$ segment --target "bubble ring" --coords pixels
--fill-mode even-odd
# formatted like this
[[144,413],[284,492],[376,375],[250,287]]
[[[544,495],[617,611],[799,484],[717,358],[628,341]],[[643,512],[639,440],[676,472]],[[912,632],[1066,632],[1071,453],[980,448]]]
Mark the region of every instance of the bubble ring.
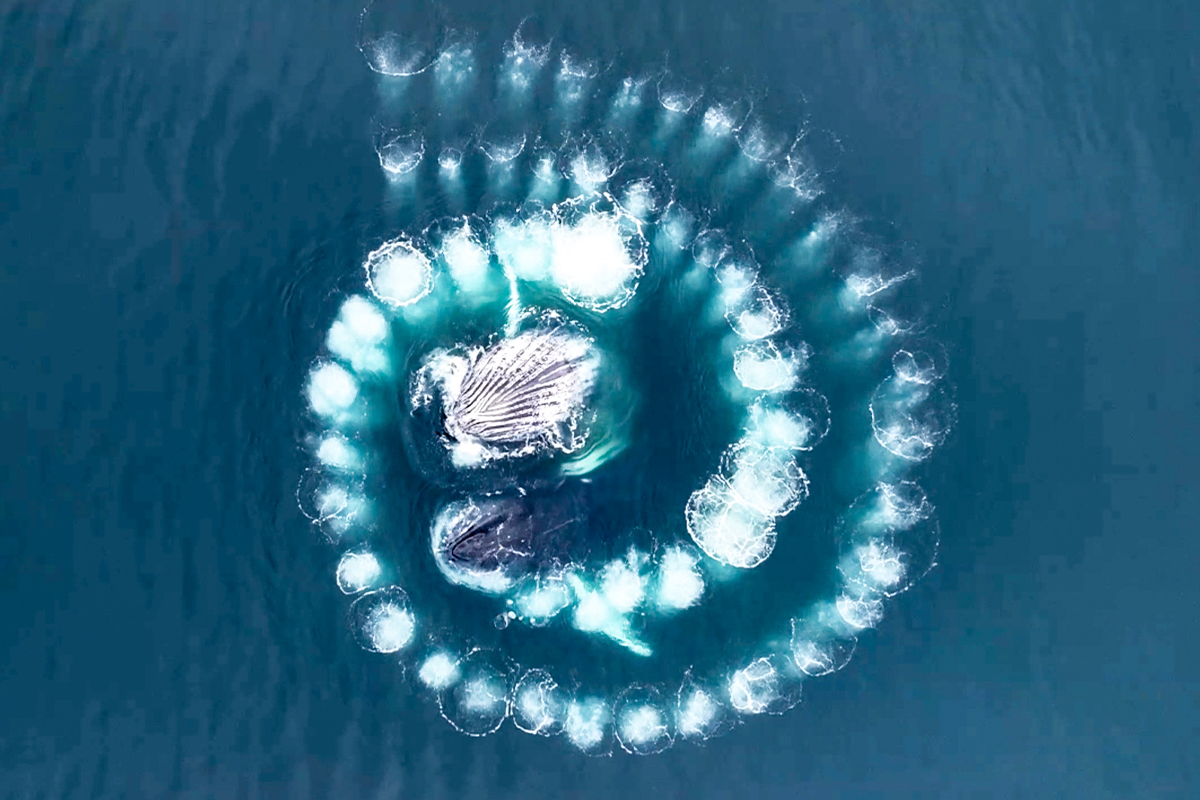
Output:
[[[346,298],[325,339],[329,355],[316,359],[305,388],[309,406],[324,427],[309,440],[318,465],[307,472],[297,492],[306,515],[333,541],[346,546],[335,573],[339,589],[352,596],[351,627],[366,650],[417,658],[416,680],[435,695],[444,717],[467,736],[487,735],[510,717],[520,731],[547,736],[564,733],[585,753],[610,752],[613,742],[632,754],[657,753],[679,739],[704,739],[727,730],[744,716],[785,711],[799,701],[801,682],[846,666],[860,632],[878,623],[885,599],[905,590],[933,566],[938,540],[930,503],[903,473],[945,441],[954,407],[944,396],[938,359],[908,344],[893,351],[892,372],[868,397],[870,444],[884,454],[875,487],[850,506],[841,521],[838,592],[791,619],[791,631],[735,667],[698,680],[688,668],[677,691],[630,683],[612,703],[592,689],[565,690],[545,668],[520,669],[496,651],[452,644],[428,628],[366,539],[375,522],[373,504],[361,490],[373,456],[361,449],[361,434],[372,426],[372,386],[389,385],[397,368],[389,352],[394,326],[427,324],[454,302],[470,306],[489,284],[508,286],[504,333],[512,336],[532,315],[519,290],[527,284],[555,290],[562,301],[595,318],[622,313],[636,298],[653,246],[688,254],[733,342],[725,356],[726,390],[744,411],[743,436],[728,448],[719,468],[691,496],[683,513],[692,542],[625,556],[598,566],[542,571],[522,584],[491,587],[507,599],[498,627],[516,619],[536,628],[569,611],[577,629],[601,633],[637,653],[644,648],[624,617],[651,603],[665,616],[696,605],[710,582],[763,565],[776,544],[775,520],[789,514],[808,492],[808,478],[795,457],[816,445],[828,431],[829,404],[804,382],[811,347],[778,338],[790,323],[782,294],[764,284],[749,250],[721,229],[702,227],[649,172],[614,165],[586,138],[564,147],[556,159],[535,142],[531,154],[533,181],[523,215],[480,224],[477,217],[451,217],[437,250],[419,238],[396,237],[371,250],[363,263],[369,293]],[[711,119],[738,119],[737,113],[714,105],[702,111],[699,93],[683,104],[659,85],[660,130],[669,136],[700,119],[693,155],[725,146],[703,138],[734,140],[744,153],[736,168],[769,178],[802,206],[819,194],[810,181],[799,187],[797,147],[778,147],[759,122],[716,126]],[[904,279],[853,264],[840,270],[839,312],[868,322],[847,339],[873,359],[908,331],[878,304],[891,287]],[[620,264],[619,270],[562,271],[560,258],[522,259],[519,249],[504,248],[535,230],[551,230],[551,248],[590,258],[583,245],[604,251],[595,265]],[[423,135],[392,133],[382,142],[381,165],[393,181],[417,174],[426,154]],[[519,35],[506,51],[505,71],[521,73],[512,85],[528,89],[547,60],[544,52],[522,46]],[[564,56],[556,82],[566,105],[578,102],[597,73]],[[846,219],[826,213],[793,246],[813,253],[827,246]],[[610,118],[633,113],[645,81],[627,80],[613,97]],[[490,170],[510,169],[528,141],[522,131],[521,148],[499,160],[492,146],[479,146]],[[443,173],[462,169],[464,150],[452,148],[456,158],[436,158]],[[575,470],[584,475],[606,459],[603,451]],[[469,61],[470,49],[456,43],[455,64]],[[791,179],[775,179],[782,163]]]

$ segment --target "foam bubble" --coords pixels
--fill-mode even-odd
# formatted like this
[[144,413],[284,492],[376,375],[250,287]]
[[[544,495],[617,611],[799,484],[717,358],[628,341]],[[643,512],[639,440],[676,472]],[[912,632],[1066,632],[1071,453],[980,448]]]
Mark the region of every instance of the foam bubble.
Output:
[[667,73],[660,80],[658,86],[658,97],[660,105],[666,110],[679,114],[686,114],[697,104],[703,95],[703,88],[672,73]]
[[828,402],[823,395],[811,390],[805,390],[791,395],[784,399],[775,398],[758,401],[751,406],[747,430],[747,439],[767,446],[780,447],[799,451],[810,450],[823,438],[829,429],[830,419]]
[[537,281],[544,279],[549,273],[551,260],[554,254],[552,228],[547,220],[536,218],[518,223],[502,220],[496,222],[493,231],[493,244],[499,260],[504,267],[522,280]]
[[521,730],[531,734],[547,736],[555,735],[561,732],[566,724],[568,702],[565,694],[547,671],[535,668],[525,673],[515,687],[513,708],[514,724]]
[[550,276],[568,300],[595,311],[606,311],[624,306],[633,296],[642,271],[642,260],[631,257],[624,235],[615,215],[599,212],[588,212],[570,225],[562,224],[555,227],[553,238],[553,255],[550,267]]
[[728,708],[721,700],[719,691],[712,687],[696,681],[689,672],[686,676],[677,694],[675,711],[676,729],[681,737],[697,740],[704,740],[716,735],[727,729],[733,721]]
[[569,702],[565,727],[566,735],[571,743],[582,751],[593,754],[597,754],[607,751],[608,733],[612,718],[608,705],[599,697],[579,697]]
[[786,321],[786,314],[774,296],[760,285],[754,284],[726,299],[726,318],[736,334],[742,338],[751,341],[761,339],[774,334],[783,328]]
[[359,392],[358,384],[354,377],[342,366],[332,363],[323,363],[314,368],[310,375],[307,393],[311,408],[319,415],[326,417],[337,417],[343,414],[357,399]]
[[796,665],[805,675],[816,677],[824,676],[841,669],[849,663],[856,647],[857,639],[838,622],[845,619],[833,619],[833,614],[838,613],[835,606],[831,609],[824,603],[812,612],[792,621],[791,655]]
[[695,542],[710,558],[727,565],[746,569],[755,567],[765,561],[774,548],[776,537],[774,518],[746,503],[723,478],[714,477],[701,489],[693,493],[689,499],[685,513],[689,533]]
[[719,706],[711,694],[699,689],[695,689],[686,696],[680,698],[677,726],[681,735],[691,737],[701,737],[703,732],[715,717]]
[[859,591],[891,597],[906,590],[933,568],[938,546],[938,531],[931,504],[917,484],[905,481],[894,484],[883,484],[854,503],[842,522],[841,541],[842,554],[838,567],[848,584],[859,587]]
[[511,163],[523,152],[526,145],[527,139],[524,133],[518,133],[512,136],[482,141],[480,145],[480,149],[491,164],[502,165]]
[[400,132],[386,132],[381,138],[375,149],[381,166],[388,175],[397,177],[412,173],[420,164],[424,155],[424,140],[420,135]]
[[331,469],[349,471],[362,469],[362,458],[358,451],[347,442],[345,438],[335,433],[331,433],[325,436],[317,446],[316,457],[323,464]]
[[896,456],[911,461],[924,460],[944,442],[953,426],[956,410],[955,406],[941,387],[903,379],[894,375],[878,388],[869,405],[875,439],[884,449]]
[[752,161],[761,162],[769,162],[783,154],[788,148],[791,141],[788,137],[775,131],[759,120],[752,119],[743,127],[739,130],[737,140],[743,154]]
[[562,578],[557,576],[539,576],[534,577],[531,583],[520,591],[514,599],[514,605],[519,616],[526,622],[536,627],[544,626],[569,606],[572,600],[571,591]]
[[567,172],[578,187],[587,192],[598,192],[602,190],[615,172],[613,165],[602,151],[593,147],[581,151],[570,160]]
[[615,728],[618,742],[627,752],[644,755],[660,752],[670,746],[673,740],[667,716],[653,690],[632,688],[625,691],[616,703],[614,710]]
[[397,239],[388,242],[368,254],[365,265],[369,287],[377,299],[393,307],[403,307],[413,304],[427,295],[432,287],[432,267],[428,258],[418,249],[405,239]]
[[853,588],[842,593],[836,601],[836,607],[843,620],[856,629],[874,628],[882,619],[884,611],[882,599],[878,596],[864,591],[858,587]]
[[800,701],[800,682],[784,670],[776,656],[757,658],[747,666],[733,673],[729,680],[728,687],[729,700],[734,709],[743,714],[780,714],[794,706]]
[[806,364],[805,354],[801,351],[782,352],[774,342],[769,340],[758,340],[743,345],[734,353],[734,371],[742,386],[753,391],[768,393],[778,393],[790,391],[799,383],[800,375]]
[[406,647],[413,639],[416,626],[416,620],[409,607],[407,596],[399,587],[390,587],[363,594],[351,607],[350,614],[359,643],[366,649],[378,653],[395,653]]
[[441,246],[441,254],[451,277],[462,290],[471,293],[479,292],[487,287],[490,269],[490,254],[479,242],[468,223],[464,222],[462,226],[443,239]]
[[386,320],[378,308],[370,301],[363,297],[356,295],[350,297],[343,303],[337,319],[332,325],[326,339],[327,346],[334,355],[348,362],[355,371],[361,373],[385,373],[391,370],[387,354],[383,347],[389,338],[389,328]]
[[702,119],[702,129],[708,135],[715,138],[724,138],[736,132],[740,126],[743,111],[734,105],[718,103],[706,109]]
[[601,591],[607,604],[618,614],[627,614],[639,606],[645,597],[646,587],[646,577],[640,572],[646,558],[632,549],[626,559],[613,561],[606,564],[601,573]]
[[727,483],[738,499],[765,515],[775,517],[789,514],[808,493],[808,479],[788,449],[760,445],[752,440],[743,440],[733,447],[726,458],[726,467],[731,473]]
[[472,736],[484,736],[500,728],[510,711],[509,678],[507,670],[502,667],[493,653],[486,651],[474,651],[462,659],[460,666],[462,678],[451,688],[439,695],[439,707],[444,718],[459,731]]
[[459,680],[461,673],[457,657],[452,654],[442,650],[438,650],[429,655],[422,663],[418,672],[418,678],[427,688],[437,691],[443,690],[453,685]]
[[501,79],[507,88],[520,92],[527,92],[532,88],[549,57],[550,46],[533,44],[523,40],[518,32],[504,49],[504,61],[501,73]]
[[371,553],[366,551],[352,552],[343,555],[338,564],[336,572],[336,579],[339,587],[345,594],[355,594],[371,588],[382,577],[382,568],[377,558]]
[[441,170],[448,173],[456,173],[461,167],[464,154],[461,148],[455,147],[445,147],[438,153],[438,165]]
[[474,80],[476,70],[474,48],[467,42],[455,42],[445,47],[439,54],[434,64],[434,77],[442,94],[460,95]]
[[686,549],[681,547],[671,547],[664,552],[660,560],[657,586],[656,603],[659,609],[665,611],[675,611],[685,609],[695,605],[703,594],[705,587],[704,579],[698,567],[698,558]]

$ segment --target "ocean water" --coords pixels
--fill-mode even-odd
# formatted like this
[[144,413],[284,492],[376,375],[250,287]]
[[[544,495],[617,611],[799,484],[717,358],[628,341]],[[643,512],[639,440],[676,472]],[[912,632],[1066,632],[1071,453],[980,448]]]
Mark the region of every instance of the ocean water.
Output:
[[[1195,322],[1197,15],[1185,5],[1052,4],[962,5],[670,4],[607,7],[450,3],[438,8],[260,3],[4,3],[0,27],[4,340],[0,643],[0,789],[5,797],[268,797],[783,796],[1186,797],[1194,794],[1198,677],[1194,614],[1197,362]],[[939,343],[957,419],[937,453],[911,470],[937,509],[938,566],[861,635],[848,667],[804,684],[802,701],[785,714],[750,716],[726,735],[651,756],[586,757],[566,741],[525,735],[509,721],[487,738],[466,737],[447,724],[410,659],[362,649],[333,576],[341,549],[304,515],[315,436],[328,427],[304,392],[343,301],[370,295],[361,266],[367,250],[400,233],[436,240],[428,225],[451,213],[518,217],[539,142],[569,165],[571,148],[591,143],[658,180],[667,168],[676,200],[752,247],[816,356],[805,380],[830,400],[831,434],[802,461],[812,494],[779,524],[779,544],[768,562],[724,583],[711,573],[706,605],[660,624],[651,659],[564,625],[495,627],[496,600],[446,586],[428,559],[427,521],[444,496],[415,477],[391,422],[351,439],[378,455],[361,486],[373,506],[372,543],[407,589],[423,643],[476,643],[614,697],[631,684],[673,691],[686,664],[720,675],[763,650],[798,607],[837,594],[833,528],[877,475],[854,456],[873,441],[863,405],[889,363],[838,359],[834,277],[806,283],[779,253],[834,209],[857,225],[848,253],[883,252],[887,269],[915,274],[890,305],[919,318],[921,341]],[[683,303],[683,266],[652,254],[627,317],[579,314],[610,351],[620,351],[641,401],[627,426],[632,446],[596,473],[602,520],[622,537],[636,527],[688,546],[678,510],[738,432],[740,394],[728,392],[728,337],[700,324],[702,304]],[[781,195],[768,167],[738,170],[734,147],[707,161],[662,116],[673,90],[744,107],[789,143],[802,131],[805,192]],[[477,77],[457,102],[435,68],[407,80],[378,75],[359,51],[364,29],[410,31],[415,47],[470,43]],[[494,86],[505,48],[519,30],[554,47],[530,103],[506,108]],[[578,110],[565,109],[554,74],[561,51],[596,65]],[[391,131],[420,132],[423,159],[410,180],[381,169]],[[616,132],[609,110],[625,76],[650,77],[647,112]],[[391,325],[399,374],[437,338],[397,316]],[[527,134],[514,183],[489,170],[479,146],[512,139]],[[442,183],[433,157],[455,145],[466,153],[460,197]],[[458,314],[445,342],[487,335],[486,313]],[[848,259],[828,275],[867,275]]]

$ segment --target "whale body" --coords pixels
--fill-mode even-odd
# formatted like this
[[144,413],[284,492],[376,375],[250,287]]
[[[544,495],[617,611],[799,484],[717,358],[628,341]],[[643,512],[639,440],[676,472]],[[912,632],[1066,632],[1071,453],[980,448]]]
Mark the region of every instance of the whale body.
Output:
[[490,497],[468,499],[449,504],[437,515],[431,528],[431,545],[434,557],[443,574],[454,583],[487,592],[500,593],[508,590],[522,577],[557,562],[564,565],[585,555],[590,546],[587,508],[578,492],[564,490],[528,494],[514,493]]

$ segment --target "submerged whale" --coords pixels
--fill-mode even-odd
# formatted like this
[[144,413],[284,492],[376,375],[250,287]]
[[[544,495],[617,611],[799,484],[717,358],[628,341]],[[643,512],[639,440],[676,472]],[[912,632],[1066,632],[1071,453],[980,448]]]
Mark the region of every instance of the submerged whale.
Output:
[[561,485],[552,490],[467,499],[447,505],[436,517],[431,528],[431,547],[439,568],[451,582],[486,592],[503,593],[522,577],[555,564],[564,565],[586,556],[592,546],[586,502],[581,492],[574,488]]

